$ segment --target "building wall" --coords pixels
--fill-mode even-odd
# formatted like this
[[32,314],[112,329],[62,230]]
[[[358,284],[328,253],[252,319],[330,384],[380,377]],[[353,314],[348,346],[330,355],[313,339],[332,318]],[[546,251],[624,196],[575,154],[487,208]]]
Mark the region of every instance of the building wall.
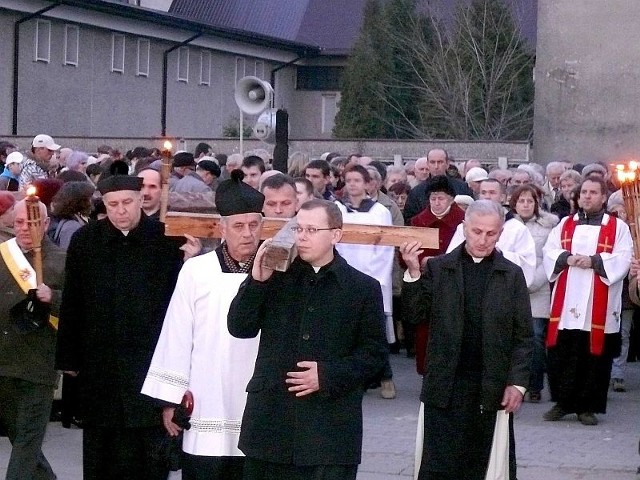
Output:
[[576,0],[570,1],[538,0],[537,60],[535,72],[535,97],[534,144],[536,161],[544,163],[554,160],[566,160],[583,163],[599,160],[613,162],[631,155],[637,157],[640,152],[640,51],[637,47],[640,43],[640,31],[637,27],[637,20],[640,16],[640,2],[632,0],[609,0],[605,6],[598,0]]

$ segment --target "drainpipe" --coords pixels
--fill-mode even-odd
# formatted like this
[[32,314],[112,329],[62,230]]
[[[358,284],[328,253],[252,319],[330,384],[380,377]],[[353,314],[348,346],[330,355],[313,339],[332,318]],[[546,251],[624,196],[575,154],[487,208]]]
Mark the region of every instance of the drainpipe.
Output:
[[281,64],[273,69],[271,70],[270,77],[270,83],[275,93],[275,75],[278,71],[294,64],[300,60],[308,57],[308,54],[304,54],[288,62]]
[[202,35],[202,33],[198,33],[184,41],[171,47],[163,52],[163,74],[162,97],[161,129],[162,138],[166,136],[167,118],[167,100],[168,78],[168,55],[177,49],[187,45]]
[[19,86],[19,73],[20,33],[19,29],[21,24],[34,18],[38,17],[61,4],[57,2],[48,6],[19,19],[14,24],[14,40],[13,73],[13,107],[12,130],[12,135],[17,135],[18,123],[18,108]]

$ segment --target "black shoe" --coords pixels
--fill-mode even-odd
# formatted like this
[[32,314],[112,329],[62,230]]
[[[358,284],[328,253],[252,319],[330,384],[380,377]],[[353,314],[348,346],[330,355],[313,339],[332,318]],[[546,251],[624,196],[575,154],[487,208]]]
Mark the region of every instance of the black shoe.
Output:
[[568,414],[557,404],[548,411],[543,415],[544,421],[558,421]]

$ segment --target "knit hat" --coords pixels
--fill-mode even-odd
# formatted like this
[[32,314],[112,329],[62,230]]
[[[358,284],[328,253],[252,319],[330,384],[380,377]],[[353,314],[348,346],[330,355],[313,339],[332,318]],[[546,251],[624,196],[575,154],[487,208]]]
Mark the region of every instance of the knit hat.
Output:
[[33,184],[36,188],[37,195],[42,203],[49,207],[52,199],[61,187],[63,185],[63,181],[59,179],[55,178],[42,178],[33,180]]
[[204,170],[210,173],[216,177],[216,178],[220,176],[221,170],[217,163],[211,160],[202,160],[197,164],[197,168]]
[[425,194],[426,198],[429,198],[430,194],[436,192],[440,192],[445,193],[452,197],[455,197],[455,192],[448,178],[444,175],[438,175],[430,179],[427,185]]
[[226,216],[249,213],[261,213],[265,196],[257,190],[242,181],[244,175],[241,170],[232,170],[230,179],[223,182],[217,187],[215,200],[217,209],[221,216]]

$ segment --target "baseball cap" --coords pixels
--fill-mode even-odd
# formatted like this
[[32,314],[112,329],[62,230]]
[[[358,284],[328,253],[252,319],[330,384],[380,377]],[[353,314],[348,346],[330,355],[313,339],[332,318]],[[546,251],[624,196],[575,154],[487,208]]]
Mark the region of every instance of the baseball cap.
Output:
[[465,178],[466,182],[474,182],[486,180],[488,179],[487,171],[479,167],[472,167],[467,173]]
[[51,136],[43,134],[38,134],[40,135],[35,136],[32,142],[32,147],[43,147],[49,150],[54,151],[60,149],[60,145],[56,144]]
[[8,155],[5,161],[6,166],[7,165],[15,163],[22,163],[24,156],[19,152],[15,151]]

